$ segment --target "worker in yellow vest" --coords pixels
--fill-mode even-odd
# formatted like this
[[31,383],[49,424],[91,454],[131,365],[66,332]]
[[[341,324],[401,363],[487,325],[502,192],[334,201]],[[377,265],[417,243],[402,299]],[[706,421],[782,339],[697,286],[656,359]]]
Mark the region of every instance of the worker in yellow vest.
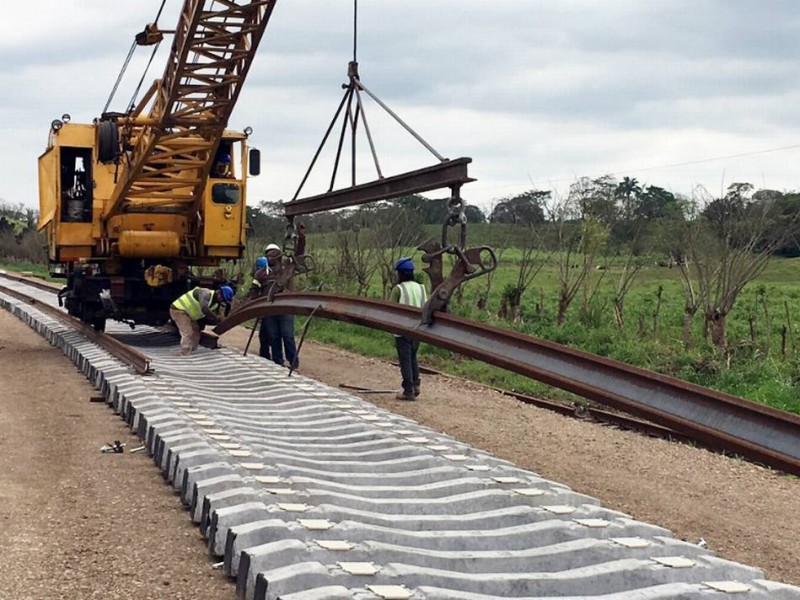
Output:
[[222,303],[229,303],[233,300],[234,294],[233,290],[229,285],[224,285],[215,291],[207,288],[196,287],[181,296],[173,302],[170,308],[170,316],[180,332],[181,338],[181,355],[190,355],[198,347],[200,338],[200,326],[198,322],[204,318],[213,323],[220,321],[216,311]]
[[[396,397],[401,400],[415,400],[420,393],[420,378],[417,357],[419,342],[403,336],[395,335],[396,349],[401,372],[403,392]],[[389,301],[421,308],[427,300],[427,295],[425,287],[414,280],[414,264],[411,258],[403,257],[396,262],[395,267],[398,283],[392,290]]]

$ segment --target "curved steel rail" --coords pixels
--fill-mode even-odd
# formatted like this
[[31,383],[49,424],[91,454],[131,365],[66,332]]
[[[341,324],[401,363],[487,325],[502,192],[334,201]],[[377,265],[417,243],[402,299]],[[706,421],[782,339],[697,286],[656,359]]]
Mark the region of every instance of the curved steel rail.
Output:
[[[100,346],[124,363],[130,366],[139,373],[144,375],[152,372],[149,358],[143,354],[106,334],[95,330],[90,326],[65,313],[61,309],[43,302],[0,284],[0,292],[1,292],[27,303],[55,318],[81,333],[93,342]],[[5,272],[2,276],[28,284],[34,285],[30,280],[23,278],[9,277]],[[48,291],[58,291],[51,288],[40,287]]]
[[270,302],[265,299],[257,299],[239,307],[213,331],[221,335],[233,327],[251,319],[277,314],[309,314],[316,309],[317,316],[356,324],[419,340],[523,375],[668,427],[700,441],[795,475],[800,475],[800,417],[680,380],[529,336],[438,312],[432,325],[421,325],[419,309],[367,299],[325,294],[304,293],[300,294],[282,294]]

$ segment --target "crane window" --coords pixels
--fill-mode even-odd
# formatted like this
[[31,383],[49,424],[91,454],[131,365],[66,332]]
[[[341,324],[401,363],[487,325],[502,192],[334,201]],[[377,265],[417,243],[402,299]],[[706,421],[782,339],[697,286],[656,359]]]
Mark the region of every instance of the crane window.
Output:
[[212,188],[212,200],[214,204],[233,205],[239,203],[240,193],[240,189],[237,184],[227,183],[215,183]]
[[60,151],[60,184],[61,218],[62,222],[87,223],[92,222],[92,189],[91,162],[92,152],[90,148],[84,148],[62,147]]

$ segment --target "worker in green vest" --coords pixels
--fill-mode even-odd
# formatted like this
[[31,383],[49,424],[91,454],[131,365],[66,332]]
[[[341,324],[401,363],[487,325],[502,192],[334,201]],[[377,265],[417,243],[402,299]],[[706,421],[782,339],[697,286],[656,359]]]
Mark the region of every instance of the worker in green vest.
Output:
[[[401,400],[415,400],[420,393],[420,378],[417,357],[419,342],[403,336],[395,335],[395,343],[401,372],[403,392],[396,397]],[[392,290],[389,301],[421,308],[427,300],[427,295],[425,287],[414,280],[414,264],[411,258],[403,257],[396,262],[395,267],[398,283]]]
[[229,303],[233,300],[234,294],[233,289],[226,284],[215,290],[200,287],[196,287],[176,299],[170,307],[170,316],[180,332],[181,338],[181,355],[190,355],[198,347],[200,338],[200,326],[198,322],[204,318],[212,323],[219,322],[217,311],[222,303]]

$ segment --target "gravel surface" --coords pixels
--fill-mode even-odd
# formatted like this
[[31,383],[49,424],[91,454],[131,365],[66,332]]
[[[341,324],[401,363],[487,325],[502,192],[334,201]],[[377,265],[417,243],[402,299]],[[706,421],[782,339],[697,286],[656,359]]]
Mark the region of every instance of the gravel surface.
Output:
[[[219,599],[235,597],[234,586],[212,567],[196,526],[146,453],[100,454],[100,445],[118,439],[135,448],[140,442],[104,404],[88,402],[96,393],[68,359],[10,314],[0,310],[0,470],[0,515],[8,542],[0,575],[0,597],[19,599]],[[723,557],[763,568],[769,578],[800,586],[800,523],[796,518],[800,480],[685,445],[672,443],[562,417],[509,399],[479,385],[447,377],[423,376],[423,393],[418,402],[395,401],[392,396],[365,395],[365,399],[572,487],[577,491],[600,498],[605,506],[672,530],[677,537],[693,541],[705,539],[711,549]],[[396,366],[306,341],[302,351],[301,373],[332,385],[347,384],[382,389],[400,382]],[[248,334],[239,328],[223,337],[223,344],[243,348]]]

